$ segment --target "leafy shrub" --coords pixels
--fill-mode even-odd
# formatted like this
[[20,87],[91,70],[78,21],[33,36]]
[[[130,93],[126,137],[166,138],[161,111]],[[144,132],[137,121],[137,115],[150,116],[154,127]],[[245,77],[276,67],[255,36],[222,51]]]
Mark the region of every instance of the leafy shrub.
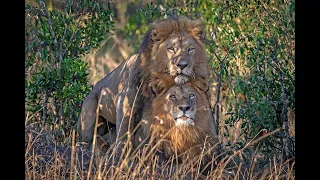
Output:
[[67,2],[66,7],[63,11],[55,9],[50,11],[46,9],[43,1],[40,1],[40,8],[32,6],[28,4],[25,5],[25,22],[26,26],[25,33],[25,49],[26,53],[25,60],[25,71],[26,75],[25,86],[25,98],[26,111],[35,114],[28,123],[37,121],[43,124],[52,124],[59,129],[64,130],[69,130],[75,123],[79,114],[82,101],[90,89],[87,78],[88,63],[81,60],[82,55],[86,54],[92,49],[98,48],[102,40],[104,40],[113,28],[112,14],[109,3],[105,4],[87,0],[75,3]]

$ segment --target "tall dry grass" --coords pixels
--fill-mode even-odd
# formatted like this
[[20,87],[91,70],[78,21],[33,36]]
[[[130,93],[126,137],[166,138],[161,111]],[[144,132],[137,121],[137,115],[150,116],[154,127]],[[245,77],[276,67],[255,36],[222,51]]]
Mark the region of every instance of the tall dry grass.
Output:
[[[221,154],[221,159],[217,164],[211,163],[204,165],[209,168],[208,174],[203,174],[203,166],[200,166],[204,153],[197,158],[185,157],[176,155],[167,159],[153,147],[150,148],[146,147],[136,151],[132,149],[129,143],[124,144],[127,151],[123,151],[120,158],[115,155],[115,148],[116,144],[112,144],[108,150],[104,151],[99,149],[97,145],[88,145],[78,142],[74,130],[71,134],[70,142],[60,143],[57,142],[54,134],[44,127],[40,127],[36,124],[26,125],[25,134],[25,175],[26,179],[121,179],[251,179],[295,179],[294,161],[283,161],[276,157],[271,158],[262,165],[256,153],[251,157],[247,156],[244,150],[250,147],[250,142],[242,149],[230,153],[226,153]],[[248,163],[241,159],[249,159]]]

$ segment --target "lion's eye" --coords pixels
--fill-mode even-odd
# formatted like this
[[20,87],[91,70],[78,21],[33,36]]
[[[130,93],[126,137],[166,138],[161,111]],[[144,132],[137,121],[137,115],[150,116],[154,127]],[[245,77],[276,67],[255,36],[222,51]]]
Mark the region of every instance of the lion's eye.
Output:
[[190,94],[189,97],[189,99],[192,99],[196,96],[194,94]]
[[174,53],[175,52],[173,47],[169,48],[167,50],[172,53]]
[[170,95],[171,100],[172,99],[175,99],[177,97],[174,95]]
[[191,47],[189,48],[188,49],[188,53],[192,53],[193,52],[195,48]]

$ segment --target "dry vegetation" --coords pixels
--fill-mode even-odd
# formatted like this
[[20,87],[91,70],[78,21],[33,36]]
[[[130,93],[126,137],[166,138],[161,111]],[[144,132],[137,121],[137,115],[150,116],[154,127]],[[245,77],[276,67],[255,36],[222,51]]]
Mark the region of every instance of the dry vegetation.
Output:
[[[114,144],[107,150],[100,150],[94,141],[92,146],[78,142],[74,131],[73,130],[70,137],[65,138],[64,142],[60,142],[56,141],[55,134],[50,133],[45,127],[39,127],[34,124],[26,126],[25,135],[25,175],[26,179],[295,179],[294,162],[287,161],[283,162],[280,158],[274,157],[269,160],[269,164],[261,164],[259,155],[255,153],[250,157],[245,150],[250,149],[252,144],[257,143],[261,138],[247,143],[245,147],[237,151],[230,153],[225,152],[218,156],[213,161],[220,159],[216,165],[212,166],[208,164],[209,171],[205,176],[199,165],[202,159],[201,156],[195,159],[187,158],[181,162],[175,157],[168,159],[164,158],[161,153],[156,151],[156,146],[149,150],[145,148],[143,150],[135,152],[126,144],[129,150],[121,154],[122,162],[114,156]],[[26,117],[26,125],[27,123],[29,117]]]

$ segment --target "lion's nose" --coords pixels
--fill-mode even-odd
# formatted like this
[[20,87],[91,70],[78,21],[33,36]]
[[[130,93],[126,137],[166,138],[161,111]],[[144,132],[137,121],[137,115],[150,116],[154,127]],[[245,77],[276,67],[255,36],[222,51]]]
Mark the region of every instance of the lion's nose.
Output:
[[185,112],[190,110],[191,108],[192,107],[183,105],[182,107],[182,105],[177,107],[184,112],[185,114]]
[[181,61],[176,65],[182,70],[187,66],[189,65],[187,63],[182,61],[181,63]]

